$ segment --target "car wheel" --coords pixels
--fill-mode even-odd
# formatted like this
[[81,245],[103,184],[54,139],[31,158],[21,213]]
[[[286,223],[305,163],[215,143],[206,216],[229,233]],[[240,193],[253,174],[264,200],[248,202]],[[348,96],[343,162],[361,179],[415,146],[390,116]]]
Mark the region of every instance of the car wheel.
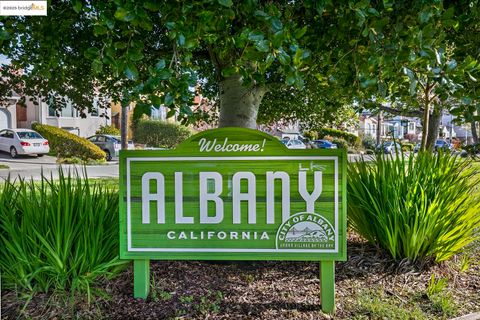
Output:
[[112,157],[109,151],[110,150],[104,150],[104,151],[106,154],[106,161],[111,161],[112,159]]
[[43,154],[37,154],[37,157],[43,157],[45,155]]
[[18,155],[18,153],[15,147],[12,146],[10,149],[10,152],[11,158],[16,158]]

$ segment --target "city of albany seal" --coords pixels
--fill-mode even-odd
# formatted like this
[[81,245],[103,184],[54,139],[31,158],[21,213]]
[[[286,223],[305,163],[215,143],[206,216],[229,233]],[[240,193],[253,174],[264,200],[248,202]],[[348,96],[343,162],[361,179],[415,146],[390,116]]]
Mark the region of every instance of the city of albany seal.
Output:
[[277,232],[276,239],[276,249],[333,249],[335,246],[335,230],[327,219],[318,213],[301,212],[291,215],[289,219],[282,223]]

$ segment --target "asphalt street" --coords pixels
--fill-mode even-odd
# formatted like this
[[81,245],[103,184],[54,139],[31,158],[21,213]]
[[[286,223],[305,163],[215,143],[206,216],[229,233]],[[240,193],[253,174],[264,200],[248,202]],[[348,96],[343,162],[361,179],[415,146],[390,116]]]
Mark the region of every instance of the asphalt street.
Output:
[[91,165],[87,166],[79,165],[60,165],[56,163],[56,157],[47,156],[39,157],[27,155],[12,159],[8,153],[0,152],[0,165],[5,165],[9,167],[8,169],[0,169],[0,179],[8,177],[15,178],[19,177],[37,180],[40,179],[42,174],[48,177],[53,176],[54,178],[58,177],[60,166],[64,171],[65,173],[72,172],[77,172],[82,175],[86,175],[90,178],[114,178],[118,177],[118,161],[112,161],[102,165]]
[[[86,174],[90,178],[117,178],[119,174],[118,158],[103,165],[91,165],[87,166],[79,165],[60,165],[56,163],[56,158],[51,156],[44,156],[39,158],[35,156],[27,155],[17,157],[19,158],[12,159],[8,153],[0,152],[0,165],[5,165],[9,167],[8,169],[0,169],[0,179],[9,177],[14,178],[20,177],[37,180],[40,180],[42,174],[48,177],[53,176],[54,178],[58,177],[60,167],[66,172],[77,172],[82,175]],[[349,161],[355,161],[362,157],[361,155],[355,154],[348,154]]]

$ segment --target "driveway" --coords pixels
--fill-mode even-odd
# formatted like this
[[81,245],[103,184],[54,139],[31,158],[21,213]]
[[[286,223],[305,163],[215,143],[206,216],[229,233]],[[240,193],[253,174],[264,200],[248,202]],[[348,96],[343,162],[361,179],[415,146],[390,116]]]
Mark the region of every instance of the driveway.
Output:
[[117,178],[119,169],[118,166],[118,161],[112,161],[102,165],[93,165],[89,166],[77,165],[60,165],[56,163],[56,157],[48,156],[39,157],[27,155],[12,159],[8,153],[0,152],[0,163],[9,167],[9,169],[0,169],[0,179],[5,178],[9,176],[13,178],[19,177],[37,180],[40,179],[42,174],[49,177],[52,175],[54,178],[58,177],[58,170],[60,167],[66,172],[77,172],[82,175],[84,175],[84,167],[86,171],[86,175],[90,178]]

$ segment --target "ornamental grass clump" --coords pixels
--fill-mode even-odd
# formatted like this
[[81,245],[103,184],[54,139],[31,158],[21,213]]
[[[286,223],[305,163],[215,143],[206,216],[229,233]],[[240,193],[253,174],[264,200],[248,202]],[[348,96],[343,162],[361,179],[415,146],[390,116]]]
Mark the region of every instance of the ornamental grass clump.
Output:
[[50,290],[73,293],[78,292],[87,293],[90,299],[92,284],[101,277],[111,276],[119,271],[125,263],[118,259],[118,195],[117,191],[89,181],[77,175],[60,173],[59,179],[42,177],[41,181],[13,180],[9,179],[0,184],[0,265],[3,287],[29,293],[46,292]]
[[348,169],[348,215],[350,226],[358,233],[370,242],[386,250],[396,260],[408,259],[413,262],[435,261],[440,262],[450,258],[468,244],[476,239],[476,231],[480,226],[480,199],[478,187],[480,174],[468,161],[446,154],[421,153],[417,155],[377,156],[372,163],[363,159],[354,163],[350,163]]

